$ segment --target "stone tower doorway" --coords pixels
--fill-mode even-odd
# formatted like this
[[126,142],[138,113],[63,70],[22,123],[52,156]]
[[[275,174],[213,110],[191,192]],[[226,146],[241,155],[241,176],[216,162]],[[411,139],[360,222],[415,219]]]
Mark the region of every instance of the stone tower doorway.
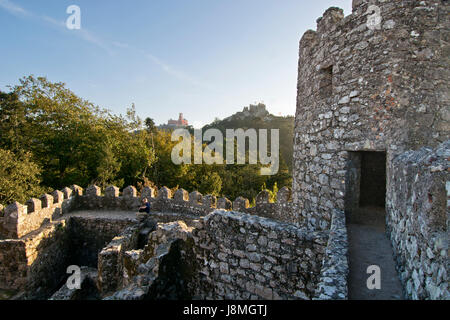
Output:
[[[385,233],[385,225],[386,167],[386,152],[350,152],[347,164],[345,206],[349,246],[349,267],[348,290],[349,299],[364,300],[392,300],[403,299],[402,287],[400,283],[394,263],[391,244]],[[366,283],[368,277],[367,268],[374,265],[381,269],[381,290],[369,290]]]
[[364,151],[362,152],[349,152],[349,158],[347,164],[346,186],[345,209],[348,223],[376,226],[384,229],[385,221],[386,174],[386,152],[370,152]]

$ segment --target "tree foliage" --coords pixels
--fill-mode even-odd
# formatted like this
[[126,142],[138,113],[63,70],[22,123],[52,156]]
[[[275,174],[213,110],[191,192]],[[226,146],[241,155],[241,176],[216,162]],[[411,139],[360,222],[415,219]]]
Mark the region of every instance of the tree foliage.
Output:
[[[142,121],[137,117],[134,106],[128,109],[126,118],[114,115],[77,96],[62,83],[51,83],[46,78],[29,76],[20,80],[19,84],[13,87],[10,93],[0,93],[0,147],[17,155],[26,153],[30,155],[28,160],[33,162],[41,169],[40,173],[42,178],[40,185],[57,189],[74,184],[85,186],[94,183],[103,187],[112,184],[120,186],[127,184],[134,184],[142,178],[154,160],[153,151],[148,143],[147,134],[140,132]],[[5,198],[0,200],[4,202],[9,200]]]
[[40,187],[40,168],[31,160],[31,154],[27,153],[18,156],[8,150],[0,149],[0,203],[9,203],[15,201],[25,202],[28,199],[30,195],[43,193],[46,188]]

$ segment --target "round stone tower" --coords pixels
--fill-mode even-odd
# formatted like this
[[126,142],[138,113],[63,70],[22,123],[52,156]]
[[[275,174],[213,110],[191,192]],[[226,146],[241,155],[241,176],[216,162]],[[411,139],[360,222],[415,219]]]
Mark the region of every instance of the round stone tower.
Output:
[[404,151],[425,146],[434,146],[449,138],[450,125],[449,94],[449,1],[430,0],[426,1],[353,0],[353,13],[345,17],[340,8],[329,8],[317,22],[317,31],[308,30],[303,36],[300,42],[297,107],[295,123],[293,201],[299,205],[299,212],[316,227],[328,228],[332,209],[339,209],[350,212],[362,202],[382,206],[394,191],[389,179],[390,165],[393,158]]

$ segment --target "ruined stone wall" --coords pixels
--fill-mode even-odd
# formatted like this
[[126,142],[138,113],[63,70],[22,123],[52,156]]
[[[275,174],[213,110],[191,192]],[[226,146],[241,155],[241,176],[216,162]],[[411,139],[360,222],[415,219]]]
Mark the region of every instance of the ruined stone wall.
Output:
[[[99,272],[109,278],[113,278],[114,287],[105,283],[104,287],[99,282],[104,299],[111,300],[178,299],[202,299],[202,296],[194,296],[199,292],[198,265],[194,252],[194,243],[192,235],[192,227],[188,227],[183,221],[165,223],[158,223],[155,229],[149,234],[148,241],[143,248],[129,248],[129,236],[125,235],[123,240],[114,243],[111,248],[113,252],[102,257],[106,262],[111,261],[120,265],[119,272],[117,268],[110,272],[110,267]],[[122,254],[119,253],[118,245],[124,244],[128,248],[123,250]],[[150,222],[152,218],[148,218],[143,224]],[[130,234],[126,229],[125,234]],[[116,291],[111,291],[115,287]],[[197,219],[195,224],[199,223]]]
[[70,217],[68,223],[70,243],[71,264],[96,268],[98,264],[98,256],[101,251],[105,247],[128,226],[136,223],[136,220],[130,219],[114,219],[90,217]]
[[[270,203],[268,191],[262,191],[257,198],[255,207],[249,207],[249,199],[239,198],[232,202],[225,198],[218,199],[211,195],[204,196],[195,191],[189,194],[184,189],[178,189],[173,196],[169,188],[162,187],[156,196],[153,189],[146,187],[139,196],[136,189],[132,186],[125,188],[121,195],[118,188],[113,186],[106,188],[103,194],[98,186],[91,186],[84,190],[76,185],[37,199],[32,199],[25,205],[14,203],[4,208],[0,217],[3,238],[17,238],[1,240],[0,271],[0,288],[7,288],[20,291],[26,290],[30,297],[45,298],[55,290],[67,276],[65,271],[68,265],[78,265],[99,269],[98,285],[103,296],[130,284],[130,279],[137,275],[137,270],[133,269],[143,259],[148,258],[149,253],[141,247],[141,242],[147,240],[142,237],[141,232],[149,232],[148,228],[142,228],[135,218],[120,218],[111,211],[136,211],[145,197],[151,202],[152,212],[149,216],[154,223],[184,220],[189,226],[200,225],[197,219],[206,216],[218,208],[239,211],[246,213],[284,221],[296,222],[289,189],[285,187],[278,192],[278,202]],[[172,250],[167,249],[167,256],[161,256],[158,263],[162,264],[163,269],[155,279],[154,284],[147,294],[156,298],[173,297],[182,293],[184,298],[193,294],[207,295],[205,287],[196,285],[197,281],[187,281],[187,289],[176,280],[171,279],[170,272],[176,272],[182,279],[187,272],[193,277],[193,270],[197,264],[196,259],[191,257],[183,257],[187,254],[195,255],[193,238],[188,246],[185,240],[171,242]],[[183,265],[172,265],[172,259],[184,259]],[[88,210],[105,211],[103,215],[90,215]],[[65,225],[60,231],[56,231],[56,225]],[[86,211],[79,214],[71,211]]]
[[391,184],[388,192],[392,194],[387,203],[388,213],[387,224],[395,255],[400,278],[406,290],[407,295],[413,299],[449,299],[448,254],[448,237],[450,210],[450,140],[435,149],[423,148],[416,152],[412,151],[403,154],[394,159],[391,172]]
[[63,222],[58,222],[45,227],[34,234],[28,236],[24,239],[26,247],[28,266],[29,270],[27,279],[26,296],[27,299],[47,299],[61,284],[67,276],[66,269],[69,263],[71,253],[70,250],[70,239],[67,232],[67,224]]
[[[178,221],[165,224],[158,223],[155,231],[150,234],[148,244],[142,251],[142,255],[146,261],[148,256],[150,258],[141,270],[148,270],[152,276],[148,291],[146,298],[151,300],[158,299],[174,299],[178,300],[195,299],[204,299],[203,291],[197,289],[204,288],[201,284],[198,272],[198,263],[195,254],[195,245],[192,234],[193,228],[188,226],[182,221]],[[134,259],[125,259],[131,262]]]
[[45,299],[59,287],[64,278],[68,260],[69,250],[69,241],[66,231],[66,226],[64,222],[50,224],[31,234],[19,240],[4,240],[0,241],[0,288],[17,291],[26,291],[24,298],[33,299]]
[[[450,126],[449,94],[449,5],[448,1],[406,1],[353,0],[353,14],[345,17],[341,9],[330,7],[318,21],[316,31],[308,30],[300,40],[297,106],[295,126],[293,193],[293,202],[299,205],[299,211],[310,224],[323,229],[329,228],[333,208],[345,210],[346,184],[350,152],[361,151],[375,151],[386,152],[387,162],[387,185],[391,185],[392,168],[390,164],[395,156],[407,150],[420,148],[425,145],[433,146],[448,139]],[[376,5],[380,10],[381,23],[378,28],[370,29],[367,23],[375,11],[368,11],[370,5]]]
[[[342,295],[346,295],[346,269],[342,259],[346,260],[341,225],[337,221],[333,241],[328,241],[328,232],[315,232],[289,224],[253,215],[222,210],[217,210],[207,216],[194,221],[189,228],[183,221],[157,224],[156,230],[149,235],[148,243],[144,248],[125,251],[119,264],[123,264],[121,278],[114,282],[122,284],[115,293],[105,299],[254,299],[313,299],[317,294],[317,289],[320,282],[331,285],[328,280],[331,278],[340,285],[332,294],[328,288],[326,293],[335,298],[343,299]],[[322,263],[325,259],[325,251],[328,246],[328,256],[336,255],[333,261],[339,262],[337,271],[330,268],[325,272]],[[119,256],[119,250],[115,250],[114,259]]]
[[199,263],[201,288],[199,288],[201,296],[214,299],[309,299],[313,297],[317,285],[328,234],[319,232],[309,232],[304,228],[298,228],[292,225],[256,216],[241,213],[222,211],[218,210],[204,218],[193,232],[195,244],[194,248]]
[[26,293],[22,298],[33,299],[46,299],[60,287],[67,276],[66,270],[69,265],[73,265],[97,267],[98,253],[117,235],[130,224],[136,223],[136,220],[69,217],[60,221],[49,223],[19,239],[0,240],[0,288],[20,292],[22,291]]
[[20,240],[9,239],[7,240],[0,240],[0,289],[11,290],[17,290],[25,287],[27,274],[27,259],[25,245],[24,241]]
[[125,266],[125,253],[130,250],[136,249],[138,245],[138,240],[140,228],[140,224],[135,224],[128,227],[121,233],[112,239],[110,243],[102,249],[98,256],[98,288],[102,295],[106,295],[109,293],[116,291],[126,285],[131,275],[127,275]]

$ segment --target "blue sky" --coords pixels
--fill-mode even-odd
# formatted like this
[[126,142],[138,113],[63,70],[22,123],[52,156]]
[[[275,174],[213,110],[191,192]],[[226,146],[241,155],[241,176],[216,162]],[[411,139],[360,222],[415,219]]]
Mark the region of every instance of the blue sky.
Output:
[[[28,75],[45,76],[51,81],[65,82],[72,91],[99,106],[123,114],[134,102],[139,116],[154,118],[157,124],[164,123],[170,118],[177,118],[180,111],[196,127],[213,121],[215,117],[224,118],[240,110],[251,103],[264,101],[272,114],[294,115],[295,109],[298,54],[298,43],[305,30],[316,28],[316,20],[330,6],[342,7],[346,15],[351,12],[351,0],[179,0],[135,0],[131,1],[89,0],[39,0],[0,0],[0,90],[7,90],[5,86],[17,84],[19,78]],[[81,9],[81,30],[69,30],[65,26],[67,6],[77,4]]]

